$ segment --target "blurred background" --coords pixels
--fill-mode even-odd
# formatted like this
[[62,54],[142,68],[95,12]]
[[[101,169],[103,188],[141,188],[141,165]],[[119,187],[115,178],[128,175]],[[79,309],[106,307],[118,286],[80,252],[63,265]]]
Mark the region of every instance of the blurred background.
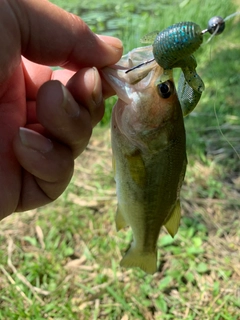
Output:
[[[185,118],[187,140],[188,168],[181,196],[183,218],[177,235],[174,240],[162,229],[158,244],[158,258],[159,272],[152,277],[139,270],[126,270],[119,267],[121,257],[131,241],[133,235],[129,229],[116,233],[114,218],[116,207],[115,185],[111,167],[111,153],[109,127],[111,111],[117,97],[106,100],[106,112],[102,121],[95,129],[89,146],[76,162],[75,173],[71,183],[62,196],[52,204],[26,213],[15,214],[0,223],[0,319],[145,319],[150,320],[157,319],[225,319],[230,320],[239,319],[240,309],[240,103],[240,15],[226,22],[225,32],[206,43],[210,35],[204,35],[204,43],[195,55],[198,63],[198,72],[203,80],[206,88],[198,105],[192,114]],[[240,1],[212,0],[159,0],[155,2],[147,0],[121,1],[104,0],[51,0],[56,4],[82,18],[94,32],[118,37],[123,41],[125,52],[142,45],[139,39],[149,32],[162,29],[181,21],[193,21],[205,29],[210,18],[217,15],[224,17],[240,10]]]

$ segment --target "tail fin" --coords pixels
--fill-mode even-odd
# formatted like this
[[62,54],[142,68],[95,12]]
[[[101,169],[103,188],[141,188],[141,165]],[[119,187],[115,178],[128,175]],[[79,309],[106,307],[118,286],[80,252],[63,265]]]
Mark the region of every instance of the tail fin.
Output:
[[143,252],[136,249],[132,244],[130,248],[125,255],[119,264],[123,267],[130,268],[134,267],[138,267],[142,269],[144,271],[149,274],[154,274],[157,270],[157,252]]

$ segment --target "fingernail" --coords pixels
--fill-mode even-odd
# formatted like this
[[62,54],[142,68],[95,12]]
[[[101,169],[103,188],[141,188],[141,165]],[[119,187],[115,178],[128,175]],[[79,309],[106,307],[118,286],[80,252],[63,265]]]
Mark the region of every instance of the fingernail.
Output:
[[123,48],[123,44],[121,40],[117,38],[111,36],[99,35],[97,33],[97,35],[102,41],[111,46],[117,49],[118,49],[118,50]]
[[77,103],[65,87],[66,86],[61,85],[62,89],[63,95],[62,107],[65,111],[70,117],[78,117],[80,112],[80,109]]
[[52,150],[53,146],[51,140],[43,136],[35,131],[22,127],[19,128],[19,133],[22,144],[26,147],[40,152],[44,154]]
[[97,106],[101,104],[103,99],[102,92],[102,88],[100,76],[98,72],[97,68],[93,67],[94,68],[90,69],[90,73],[91,71],[92,73],[94,83],[94,87],[92,93],[92,99],[93,101]]
[[94,67],[87,70],[84,76],[87,82],[89,83],[93,83],[93,88],[91,96],[91,99],[89,107],[93,107],[97,106],[101,104],[103,99],[102,92],[102,88],[100,76],[98,72],[97,68]]

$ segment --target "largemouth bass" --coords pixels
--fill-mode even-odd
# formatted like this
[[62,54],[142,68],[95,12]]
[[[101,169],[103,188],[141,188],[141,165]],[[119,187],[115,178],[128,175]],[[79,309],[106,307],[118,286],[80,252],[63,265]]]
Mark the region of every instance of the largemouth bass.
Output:
[[180,191],[184,177],[187,163],[186,152],[185,131],[182,112],[174,84],[172,79],[160,84],[160,79],[164,71],[155,61],[126,74],[125,71],[142,61],[152,56],[152,46],[134,49],[122,58],[117,65],[103,70],[103,76],[114,89],[118,96],[118,100],[113,109],[111,124],[111,134],[113,158],[113,168],[117,191],[118,205],[115,219],[117,231],[129,225],[133,233],[133,242],[120,263],[124,267],[138,267],[150,274],[157,272],[157,242],[161,227],[165,226],[172,238],[177,232],[181,216],[180,205]]

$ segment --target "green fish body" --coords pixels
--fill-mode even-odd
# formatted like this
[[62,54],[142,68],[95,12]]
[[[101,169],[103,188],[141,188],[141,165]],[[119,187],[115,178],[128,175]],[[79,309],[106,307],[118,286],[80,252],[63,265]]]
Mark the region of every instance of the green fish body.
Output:
[[164,70],[154,61],[143,67],[126,74],[124,70],[138,63],[137,58],[141,51],[141,47],[132,51],[121,59],[118,66],[107,68],[103,71],[103,76],[115,90],[119,98],[113,110],[112,116],[111,131],[114,176],[116,181],[118,204],[115,221],[117,230],[130,226],[133,233],[133,242],[120,263],[124,267],[138,267],[150,274],[157,272],[157,242],[161,228],[163,224],[173,237],[178,230],[180,219],[180,191],[184,177],[187,163],[185,133],[182,111],[172,79],[163,84],[159,81]]

